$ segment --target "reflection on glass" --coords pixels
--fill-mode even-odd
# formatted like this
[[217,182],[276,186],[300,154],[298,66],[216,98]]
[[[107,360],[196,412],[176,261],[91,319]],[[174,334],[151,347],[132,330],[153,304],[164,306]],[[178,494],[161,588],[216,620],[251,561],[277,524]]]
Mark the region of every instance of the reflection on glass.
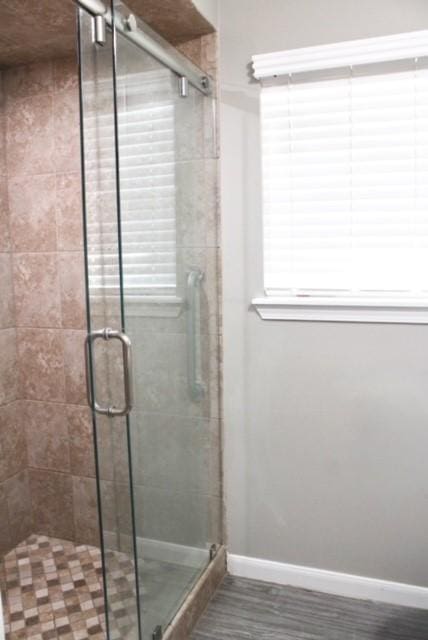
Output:
[[[133,344],[135,406],[128,420],[97,417],[100,487],[111,625],[116,625],[113,602],[117,596],[126,611],[126,633],[136,636],[139,616],[144,640],[149,640],[157,626],[165,629],[209,562],[211,546],[220,541],[220,505],[218,399],[217,239],[215,226],[216,178],[211,100],[190,86],[187,98],[180,97],[177,76],[118,33],[114,73],[110,40],[104,48],[87,48],[83,78],[88,276],[92,330],[108,326],[125,329]],[[98,342],[94,356],[97,397],[103,405],[123,406],[123,368],[119,344]],[[121,571],[127,573],[118,596],[114,578]],[[129,13],[121,4],[124,16]]]
[[216,303],[215,268],[208,269],[214,248],[207,249],[206,243],[193,233],[196,224],[206,228],[205,214],[214,204],[205,191],[207,169],[212,160],[207,156],[214,146],[205,125],[206,109],[210,115],[211,100],[190,86],[187,99],[180,97],[177,76],[117,33],[118,139],[123,255],[124,311],[126,330],[133,343],[136,387],[136,406],[130,417],[134,495],[143,639],[149,639],[158,625],[165,629],[209,561],[210,546],[218,541],[219,499],[213,488],[213,478],[218,490],[218,423],[211,419],[216,407],[217,389],[210,388],[210,378],[217,365],[216,336],[210,336],[210,312],[214,317]]
[[[151,71],[131,73],[117,78],[118,123],[120,139],[121,250],[123,265],[123,280],[124,292],[127,298],[176,295],[175,146],[175,112],[171,89],[172,73],[164,69]],[[104,217],[89,227],[89,284],[95,295],[116,295],[119,288],[117,221],[115,217]],[[97,170],[103,178],[101,183],[90,183],[89,196],[96,194],[97,198],[110,200],[115,193],[114,152],[115,137],[114,124],[110,117],[101,122],[95,113],[92,120],[93,130],[89,127],[89,139],[97,140],[96,158]]]

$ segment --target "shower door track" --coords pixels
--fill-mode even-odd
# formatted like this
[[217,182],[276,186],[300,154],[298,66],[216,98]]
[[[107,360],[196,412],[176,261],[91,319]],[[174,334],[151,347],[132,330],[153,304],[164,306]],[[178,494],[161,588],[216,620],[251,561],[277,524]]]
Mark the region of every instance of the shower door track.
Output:
[[[206,75],[202,74],[198,67],[194,65],[181,56],[168,51],[162,44],[158,42],[148,34],[139,29],[134,18],[128,15],[128,19],[122,20],[116,20],[116,28],[121,34],[140,48],[151,55],[174,72],[181,78],[187,78],[188,82],[197,89],[206,95],[211,95],[211,79]],[[108,26],[112,27],[113,20],[111,11],[104,4],[101,0],[75,0],[80,7],[95,17],[99,16],[103,18]]]

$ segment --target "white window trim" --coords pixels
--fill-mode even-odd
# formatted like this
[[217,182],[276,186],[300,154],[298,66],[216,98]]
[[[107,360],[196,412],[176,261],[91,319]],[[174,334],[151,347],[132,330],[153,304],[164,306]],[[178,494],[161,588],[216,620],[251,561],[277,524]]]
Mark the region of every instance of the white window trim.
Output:
[[383,300],[368,298],[362,298],[304,297],[293,296],[285,297],[264,296],[252,299],[252,306],[263,320],[304,321],[375,323],[414,324],[428,324],[428,299],[396,299],[390,298]]
[[[428,297],[411,298],[407,296],[399,297],[383,297],[345,296],[341,297],[314,295],[302,296],[292,295],[276,296],[272,294],[254,298],[251,302],[252,306],[263,320],[347,322],[416,324],[428,324]],[[404,60],[428,55],[428,30],[417,32],[296,49],[253,56],[252,60],[255,78],[260,79],[305,72],[309,72],[362,64]]]
[[253,56],[252,60],[255,78],[259,79],[288,74],[307,72],[383,62],[390,62],[426,56],[428,52],[428,29],[415,32],[350,41],[263,54]]

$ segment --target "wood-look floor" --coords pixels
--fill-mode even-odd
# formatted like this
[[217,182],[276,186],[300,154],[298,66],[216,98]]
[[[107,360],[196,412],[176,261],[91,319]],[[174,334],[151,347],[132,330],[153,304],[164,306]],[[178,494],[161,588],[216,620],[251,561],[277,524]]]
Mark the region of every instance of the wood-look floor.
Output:
[[428,611],[328,595],[316,592],[227,576],[199,623],[191,640],[428,640]]

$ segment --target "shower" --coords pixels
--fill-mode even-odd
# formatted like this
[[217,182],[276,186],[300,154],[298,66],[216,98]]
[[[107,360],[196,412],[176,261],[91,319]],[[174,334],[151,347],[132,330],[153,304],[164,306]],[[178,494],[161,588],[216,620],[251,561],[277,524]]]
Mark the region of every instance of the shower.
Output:
[[83,0],[67,4],[68,25],[77,24],[77,32],[59,52],[57,39],[37,62],[3,62],[2,79],[1,209],[0,272],[4,294],[0,308],[0,335],[3,357],[0,373],[0,562],[5,625],[11,639],[46,633],[49,638],[77,632],[76,637],[159,639],[191,632],[189,619],[203,609],[206,596],[224,574],[220,462],[219,351],[216,88],[211,56],[216,37],[203,21],[195,57],[195,37],[171,44],[139,17],[136,8],[114,1]]

